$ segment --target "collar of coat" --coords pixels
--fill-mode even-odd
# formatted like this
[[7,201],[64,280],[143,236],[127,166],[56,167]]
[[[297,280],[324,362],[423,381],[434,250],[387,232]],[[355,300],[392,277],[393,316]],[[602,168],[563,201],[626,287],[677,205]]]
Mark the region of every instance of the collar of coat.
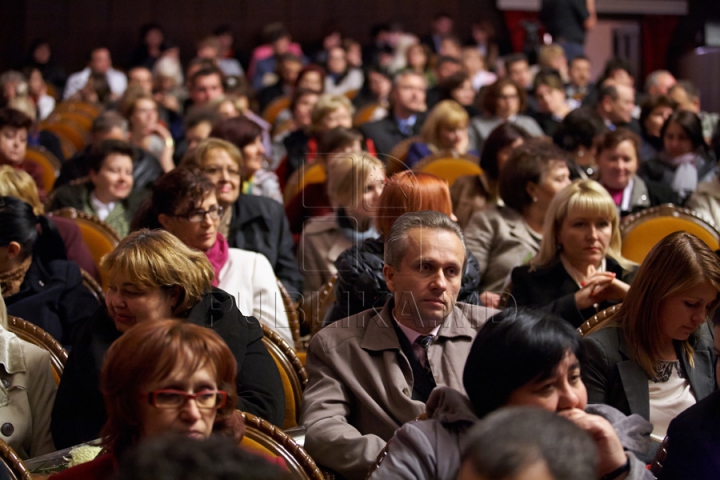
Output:
[[[369,351],[400,350],[400,344],[395,330],[392,324],[392,310],[394,306],[394,301],[392,297],[385,305],[381,311],[373,315],[367,316],[369,323],[361,340],[360,347]],[[473,326],[473,321],[463,311],[465,304],[456,304],[451,313],[444,319],[437,336],[438,340],[443,339],[452,339],[460,337],[472,339],[477,328]]]

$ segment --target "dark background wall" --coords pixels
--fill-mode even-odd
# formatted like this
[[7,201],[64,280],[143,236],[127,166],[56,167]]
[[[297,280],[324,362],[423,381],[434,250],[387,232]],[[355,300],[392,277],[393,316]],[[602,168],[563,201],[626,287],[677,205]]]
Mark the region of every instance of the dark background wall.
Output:
[[238,48],[249,50],[258,43],[262,26],[272,21],[282,21],[288,26],[294,38],[302,43],[319,41],[325,26],[333,21],[350,37],[363,42],[368,41],[370,26],[376,23],[399,20],[410,31],[420,34],[427,33],[432,15],[442,10],[451,14],[455,19],[457,32],[462,36],[469,35],[471,22],[480,18],[486,18],[501,26],[502,22],[493,0],[260,0],[253,1],[227,0],[0,0],[0,71],[23,61],[28,46],[36,37],[45,37],[51,42],[55,59],[70,71],[80,69],[85,63],[87,54],[92,47],[103,44],[110,47],[115,64],[124,65],[131,50],[138,42],[138,29],[144,22],[158,22],[165,28],[167,36],[180,46],[184,60],[193,55],[195,42],[221,23],[229,24],[234,30]]

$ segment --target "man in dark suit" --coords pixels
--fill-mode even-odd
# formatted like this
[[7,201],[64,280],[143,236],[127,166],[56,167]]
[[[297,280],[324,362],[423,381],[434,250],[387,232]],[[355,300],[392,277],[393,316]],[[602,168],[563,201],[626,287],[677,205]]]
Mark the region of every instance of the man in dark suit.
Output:
[[378,121],[364,124],[359,128],[365,138],[372,141],[381,160],[400,142],[419,133],[425,118],[426,102],[426,82],[422,75],[412,72],[404,72],[395,77],[392,91],[390,95],[392,108],[390,113],[384,118]]
[[442,40],[453,33],[453,21],[449,14],[445,12],[438,12],[433,17],[431,27],[431,32],[429,35],[422,37],[421,42],[429,46],[433,53],[440,53]]
[[598,99],[595,107],[597,114],[601,117],[605,124],[610,130],[614,130],[618,127],[624,127],[629,129],[639,135],[640,131],[639,123],[631,116],[635,107],[635,92],[633,88],[610,80],[606,80],[598,91]]

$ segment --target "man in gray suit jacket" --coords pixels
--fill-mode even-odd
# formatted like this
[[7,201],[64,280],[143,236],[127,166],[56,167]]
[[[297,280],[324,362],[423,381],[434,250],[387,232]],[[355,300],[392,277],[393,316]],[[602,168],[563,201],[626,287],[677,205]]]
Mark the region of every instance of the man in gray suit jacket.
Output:
[[462,376],[465,361],[476,332],[495,311],[487,308],[456,303],[466,256],[462,234],[458,226],[441,212],[416,212],[403,215],[394,223],[386,240],[384,274],[393,297],[380,312],[369,310],[337,322],[321,330],[310,343],[307,358],[309,382],[304,395],[300,422],[307,428],[305,448],[319,464],[334,470],[348,479],[363,479],[386,443],[402,424],[415,418],[425,412],[425,401],[435,386],[448,386],[463,391]]

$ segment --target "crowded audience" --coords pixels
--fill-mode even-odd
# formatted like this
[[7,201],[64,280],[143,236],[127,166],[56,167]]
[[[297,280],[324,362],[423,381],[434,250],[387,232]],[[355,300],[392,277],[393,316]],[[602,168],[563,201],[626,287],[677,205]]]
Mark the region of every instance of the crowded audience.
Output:
[[[294,478],[295,468],[313,468],[341,479],[430,478],[455,480],[717,478],[717,373],[720,291],[720,115],[712,110],[714,95],[653,60],[642,77],[638,58],[610,57],[604,65],[583,50],[586,34],[598,22],[594,1],[557,8],[542,2],[543,36],[523,21],[528,38],[521,54],[491,18],[477,18],[464,29],[449,12],[435,12],[423,36],[406,30],[400,22],[373,25],[365,46],[334,23],[317,28],[317,43],[298,43],[291,28],[278,21],[262,26],[257,45],[239,42],[230,23],[197,34],[190,52],[175,44],[169,24],[145,23],[126,51],[91,43],[78,64],[61,65],[51,42],[41,38],[27,44],[25,61],[0,74],[0,435],[22,461],[96,440],[101,454],[52,478],[152,478],[153,472],[199,469],[208,479],[247,469],[262,478]],[[694,222],[692,234],[671,228],[647,243],[647,256],[636,257],[628,231],[662,204]],[[290,454],[254,454],[257,428],[273,434]]]

